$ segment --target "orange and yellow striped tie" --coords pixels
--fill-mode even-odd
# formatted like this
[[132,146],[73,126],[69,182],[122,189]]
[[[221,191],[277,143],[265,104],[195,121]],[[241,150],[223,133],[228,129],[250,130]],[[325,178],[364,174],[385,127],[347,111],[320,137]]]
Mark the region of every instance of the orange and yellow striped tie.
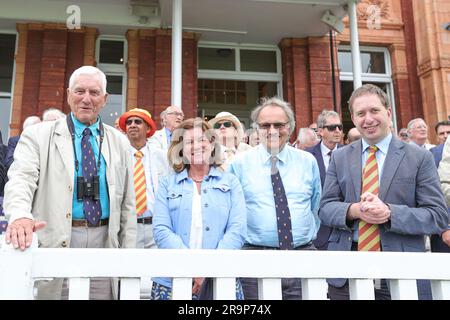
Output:
[[[376,158],[375,154],[378,149],[376,146],[369,146],[369,154],[364,166],[362,184],[362,193],[369,192],[378,195],[379,189],[379,184],[378,167]],[[379,229],[378,225],[374,225],[366,222],[360,219],[358,230],[359,234],[358,239],[358,251],[380,251],[381,245]]]
[[134,155],[136,159],[136,162],[134,166],[134,183],[136,199],[136,211],[138,216],[142,215],[147,209],[146,185],[145,173],[143,164],[142,160],[143,154],[141,151],[137,151]]

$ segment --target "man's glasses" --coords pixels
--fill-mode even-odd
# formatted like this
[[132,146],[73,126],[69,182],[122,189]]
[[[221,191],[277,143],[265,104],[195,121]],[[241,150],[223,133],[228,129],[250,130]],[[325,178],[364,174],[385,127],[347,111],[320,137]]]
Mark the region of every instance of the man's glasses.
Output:
[[180,117],[184,118],[184,114],[179,112],[170,112],[166,114],[169,115],[174,115],[176,117]]
[[408,134],[406,133],[400,133],[400,136],[404,138],[407,138],[408,136]]
[[272,126],[277,130],[284,129],[288,122],[284,123],[279,122],[275,123],[258,123],[258,127],[263,130],[269,130]]
[[338,128],[340,132],[341,131],[343,130],[343,125],[341,124],[337,124],[333,125],[324,125],[323,128],[325,128],[329,131],[335,131],[337,127]]
[[213,127],[215,128],[213,129],[219,129],[223,126],[222,125],[226,128],[228,128],[232,127],[233,124],[231,122],[227,121],[225,122],[219,123],[215,123]]
[[132,124],[133,122],[138,125],[142,124],[143,122],[143,120],[141,119],[127,119],[126,121],[126,125],[128,126]]

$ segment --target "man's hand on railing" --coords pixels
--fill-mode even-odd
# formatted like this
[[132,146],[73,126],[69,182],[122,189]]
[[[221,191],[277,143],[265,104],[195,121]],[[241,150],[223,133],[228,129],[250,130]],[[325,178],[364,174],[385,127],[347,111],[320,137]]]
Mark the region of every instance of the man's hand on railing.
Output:
[[442,240],[446,245],[450,247],[450,230],[445,230],[447,231],[444,231],[441,235]]
[[35,221],[28,218],[21,218],[16,220],[12,223],[8,225],[5,236],[6,243],[8,244],[12,243],[13,247],[16,249],[20,247],[21,250],[24,250],[30,246],[32,242],[33,236],[33,232],[37,231],[45,227],[46,222],[42,221]]
[[200,291],[200,289],[202,285],[205,278],[194,278],[193,280],[193,284],[192,293],[196,295],[198,295]]

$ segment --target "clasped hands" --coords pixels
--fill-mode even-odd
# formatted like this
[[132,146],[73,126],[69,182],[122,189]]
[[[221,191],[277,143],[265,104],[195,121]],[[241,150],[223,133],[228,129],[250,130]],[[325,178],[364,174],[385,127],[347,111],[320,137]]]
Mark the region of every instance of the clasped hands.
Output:
[[360,219],[368,223],[377,225],[386,223],[390,219],[391,215],[391,211],[387,205],[376,195],[370,192],[366,192],[361,195],[361,199],[360,202],[352,204],[352,217],[355,219]]

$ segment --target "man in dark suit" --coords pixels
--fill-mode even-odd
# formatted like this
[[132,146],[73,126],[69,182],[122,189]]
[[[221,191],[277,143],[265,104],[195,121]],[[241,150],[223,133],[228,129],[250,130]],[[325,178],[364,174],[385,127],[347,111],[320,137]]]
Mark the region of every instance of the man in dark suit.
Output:
[[[435,129],[439,144],[435,147],[430,149],[434,157],[435,162],[437,167],[439,168],[443,155],[444,148],[447,138],[450,134],[450,121],[441,121],[436,124]],[[434,234],[430,236],[430,247],[432,252],[443,252],[450,253],[450,225],[448,229],[441,234]],[[438,172],[441,182],[445,180],[445,172],[448,168],[445,162],[442,168]],[[446,196],[445,191],[445,181],[443,186],[442,184],[441,187],[444,192],[444,196]],[[450,214],[450,207],[449,212]]]
[[[305,150],[313,154],[317,161],[320,173],[321,185],[323,187],[327,170],[329,165],[332,153],[338,148],[342,146],[339,142],[342,140],[343,126],[339,115],[336,111],[323,110],[317,119],[318,131],[319,134],[322,138],[321,142],[310,148],[306,148]],[[316,238],[313,242],[316,248],[320,250],[326,250],[328,245],[328,239],[332,229],[325,225],[321,224]]]
[[[6,157],[4,163],[6,171],[8,171],[11,165],[14,160],[14,157],[13,157],[16,146],[20,138],[20,134],[19,136],[14,136],[9,138],[8,143],[8,148]],[[41,122],[41,119],[37,116],[28,116],[24,121],[23,126],[22,124],[23,129],[34,124]]]
[[6,157],[7,151],[7,146],[3,144],[2,134],[0,130],[0,163],[4,164],[4,162]]
[[[333,228],[329,239],[328,250],[335,251],[372,251],[425,252],[425,235],[442,233],[448,225],[448,216],[444,197],[440,188],[439,178],[430,152],[399,140],[393,136],[389,128],[392,112],[386,94],[377,86],[367,84],[354,91],[349,102],[352,121],[361,133],[362,139],[334,152],[327,174],[319,214],[322,223]],[[328,279],[330,299],[349,299],[348,279]],[[375,299],[391,299],[387,280],[381,280],[381,286],[375,290]],[[418,295],[420,299],[431,299],[429,281],[418,280]]]
[[450,134],[450,121],[441,121],[436,124],[435,129],[439,144],[437,146],[430,149],[434,157],[436,165],[436,167],[439,167],[439,164],[442,158],[443,151],[444,147],[444,144],[447,138]]
[[13,160],[13,155],[17,144],[20,138],[20,134],[19,136],[14,136],[9,138],[8,143],[6,156],[4,160],[4,164],[7,171],[8,170],[14,159]]

